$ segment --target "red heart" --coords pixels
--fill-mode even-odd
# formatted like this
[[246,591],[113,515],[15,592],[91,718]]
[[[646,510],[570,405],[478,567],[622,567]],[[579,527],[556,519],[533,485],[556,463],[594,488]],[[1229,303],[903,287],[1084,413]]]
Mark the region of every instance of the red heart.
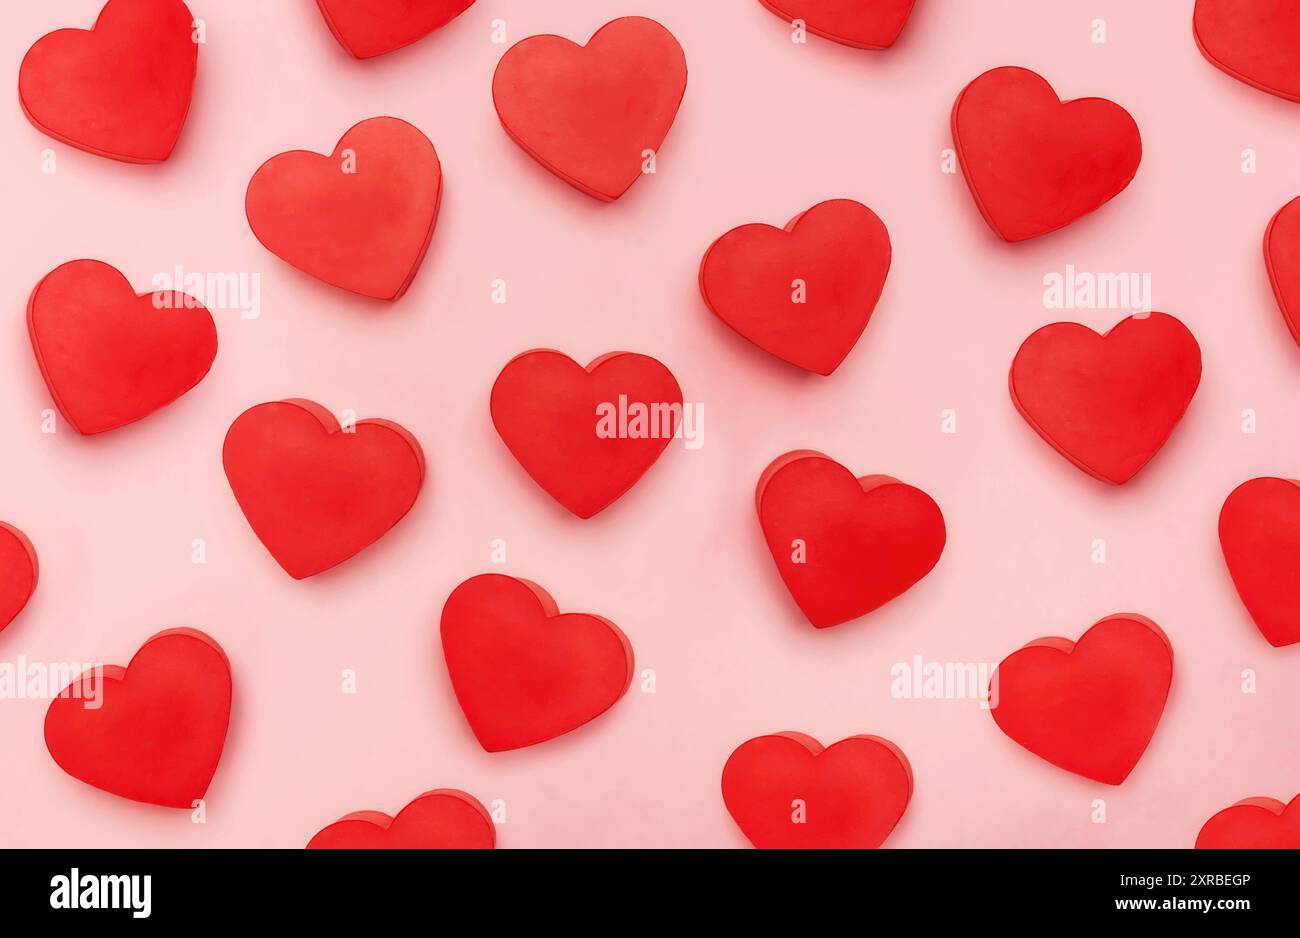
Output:
[[1061,102],[1046,79],[1027,69],[1003,66],[986,72],[967,85],[955,101],[951,124],[957,153],[964,175],[982,215],[998,235],[1008,242],[1017,242],[1059,229],[1090,213],[1121,192],[1134,177],[1143,151],[1137,125],[1123,107],[1103,98],[1087,98]]
[[117,269],[96,260],[75,260],[59,266],[38,283],[30,298],[27,311],[29,333],[40,371],[60,412],[79,433],[94,434],[118,428],[143,418],[175,400],[198,384],[209,371],[217,351],[217,335],[211,314],[196,299],[176,290],[137,294]]
[[788,22],[803,20],[809,33],[853,47],[872,50],[888,48],[895,42],[911,14],[915,0],[760,0],[764,7]]
[[1271,285],[1287,326],[1296,342],[1300,345],[1300,197],[1290,201],[1277,212],[1270,221],[1264,237],[1264,256]]
[[1194,35],[1201,52],[1213,64],[1235,78],[1256,88],[1293,101],[1300,101],[1300,12],[1292,0],[1197,0],[1193,18]]
[[232,687],[229,663],[220,646],[206,634],[192,629],[173,629],[156,634],[146,641],[126,667],[102,666],[102,677],[84,673],[52,701],[46,715],[44,732],[47,748],[57,764],[70,775],[86,783],[121,797],[162,806],[189,809],[205,794],[220,760],[230,716]]
[[1038,434],[1076,466],[1099,480],[1120,485],[1136,474],[1164,444],[1187,409],[1201,377],[1201,353],[1195,338],[1177,318],[1156,311],[1148,315],[1125,318],[1103,336],[1078,323],[1060,322],[1040,328],[1022,343],[1010,369],[1010,393],[1017,409]]
[[512,46],[499,61],[492,82],[493,101],[502,124],[509,136],[542,165],[588,195],[607,201],[618,199],[642,174],[647,150],[657,153],[674,120],[687,84],[687,69],[683,51],[671,33],[656,21],[640,17],[624,17],[605,24],[584,47],[555,35],[532,36]]
[[533,582],[497,574],[484,574],[464,581],[449,596],[441,616],[441,640],[453,690],[476,738],[487,752],[495,752],[533,745],[574,730],[608,710],[626,693],[632,678],[634,662],[632,649],[625,635],[611,622],[594,614],[560,613],[551,597]]
[[375,811],[354,812],[318,832],[307,845],[307,849],[492,849],[495,844],[495,829],[489,814],[477,800],[464,792],[450,789],[440,789],[424,793],[412,801],[394,817]]
[[475,0],[401,0],[397,2],[377,3],[372,0],[316,0],[329,27],[337,40],[354,57],[361,59],[382,55],[415,42],[454,19],[471,6]]
[[42,132],[62,142],[95,154],[131,163],[161,162],[169,157],[182,130],[189,109],[197,65],[198,46],[192,35],[194,19],[182,0],[108,0],[92,30],[66,28],[47,34],[29,49],[19,69],[19,99],[27,118]]
[[224,469],[233,492],[253,531],[280,565],[296,580],[312,576],[343,562],[380,538],[406,515],[417,498],[425,473],[424,455],[416,439],[402,427],[387,420],[361,419],[345,431],[329,410],[311,401],[295,399],[258,405],[242,413],[229,428],[223,448]]
[[1286,805],[1272,797],[1249,798],[1219,812],[1209,819],[1199,832],[1195,845],[1196,849],[1300,849],[1300,795]]
[[864,615],[906,591],[936,566],[947,537],[941,511],[927,493],[883,474],[856,478],[844,467],[820,453],[800,449],[781,456],[767,467],[758,483],[756,501],[760,524],[780,575],[804,615],[817,629],[833,626]]
[[442,185],[440,161],[432,144],[417,128],[397,118],[379,117],[360,122],[345,133],[330,156],[299,150],[282,153],[265,162],[252,177],[246,193],[246,215],[253,233],[268,250],[301,271],[340,288],[377,299],[396,300],[407,291],[427,251],[438,215]]
[[23,532],[4,522],[0,522],[0,631],[7,627],[25,607],[36,587],[39,571],[39,565],[34,548]]
[[682,392],[671,372],[653,357],[625,352],[611,352],[596,359],[585,369],[572,359],[554,350],[531,350],[512,359],[501,372],[492,389],[490,406],[493,423],[507,447],[537,484],[574,514],[587,519],[605,508],[633,486],[661,454],[682,424]]
[[721,784],[723,799],[730,814],[750,842],[759,849],[877,849],[896,826],[908,806],[913,787],[911,767],[901,750],[883,738],[863,735],[850,737],[824,749],[815,739],[801,733],[785,732],[751,739],[735,750],[724,765]]
[[749,224],[730,230],[711,245],[702,260],[699,277],[701,291],[707,305],[722,321],[761,348],[798,367],[829,376],[849,353],[863,332],[880,297],[891,262],[891,244],[886,226],[869,208],[849,199],[822,202],[791,220],[783,230],[764,224]]
[[1241,484],[1225,499],[1219,518],[1219,539],[1227,567],[1240,597],[1259,630],[1271,645],[1279,647],[1300,642],[1300,597],[1296,590],[1297,574],[1300,570],[1300,482],[1277,478],[1256,478]]
[[1075,642],[1054,636],[1033,641],[1003,660],[995,671],[990,692],[991,711],[997,725],[1007,736],[1036,755],[1068,771],[1108,784],[1119,785],[1129,775],[1151,740],[1165,705],[1173,674],[1173,651],[1163,631],[1152,621],[1136,614],[1120,614],[1101,619]]

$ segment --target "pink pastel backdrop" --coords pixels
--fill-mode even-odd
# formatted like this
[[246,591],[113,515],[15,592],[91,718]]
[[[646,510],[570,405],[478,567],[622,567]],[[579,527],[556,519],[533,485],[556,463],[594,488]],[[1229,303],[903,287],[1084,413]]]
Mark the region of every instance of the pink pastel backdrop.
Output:
[[[895,740],[913,764],[916,794],[889,846],[1189,846],[1209,815],[1245,796],[1292,797],[1300,787],[1298,648],[1270,648],[1240,606],[1219,555],[1215,520],[1225,494],[1253,475],[1300,475],[1300,358],[1270,295],[1259,246],[1269,216],[1300,190],[1300,107],[1237,84],[1200,57],[1191,35],[1192,0],[922,0],[894,49],[870,54],[813,38],[803,46],[755,0],[482,0],[439,33],[398,53],[358,63],[333,40],[312,0],[189,0],[208,27],[193,108],[177,151],[160,167],[121,165],[51,142],[26,123],[14,95],[0,112],[5,326],[0,332],[0,517],[26,530],[41,556],[41,582],[31,605],[0,637],[0,660],[126,662],[145,637],[170,626],[200,627],[222,643],[235,671],[235,714],[202,827],[183,812],[134,804],[89,788],[59,771],[42,745],[43,700],[0,700],[0,846],[302,846],[318,828],[355,809],[394,811],[423,790],[452,786],[507,805],[500,846],[734,847],[745,844],[719,799],[719,771],[732,748],[754,735],[793,728],[829,742],[861,732]],[[1043,444],[1013,410],[1005,383],[1011,356],[1031,330],[1060,318],[1108,329],[1125,312],[1045,310],[1042,277],[1071,263],[1080,270],[1151,272],[1156,307],[1184,319],[1204,348],[1202,387],[1172,441],[1134,482],[1117,490],[1086,477]],[[262,317],[217,312],[220,350],[210,377],[181,401],[141,424],[96,438],[41,433],[41,411],[52,406],[27,342],[23,313],[30,288],[55,265],[83,256],[114,263],[143,291],[159,270],[261,272]],[[1174,689],[1152,745],[1126,784],[1113,789],[1059,771],[1013,745],[973,701],[891,699],[890,665],[913,659],[994,662],[1036,636],[1077,635],[1106,613],[1139,611],[1160,623],[1176,648]],[[431,472],[415,511],[375,547],[329,574],[295,583],[277,567],[244,523],[221,472],[225,428],[248,405],[294,395],[404,423],[424,444]],[[684,45],[691,74],[685,102],[653,175],[612,206],[586,198],[537,166],[501,130],[491,104],[492,20],[504,19],[509,43],[545,31],[583,41],[606,20],[631,13],[660,19]],[[243,219],[243,188],[263,159],[289,148],[329,151],[347,127],[376,114],[407,118],[434,140],[446,172],[443,208],[431,250],[408,296],[391,306],[355,298],[300,275],[260,248]],[[610,713],[570,736],[519,752],[485,754],[472,737],[453,698],[436,639],[441,602],[461,579],[490,569],[538,580],[565,610],[600,612],[624,628],[658,693],[633,689]],[[658,356],[706,411],[703,449],[672,447],[630,494],[589,522],[571,517],[527,479],[492,430],[486,402],[497,371],[518,351],[549,345],[584,361],[620,348]],[[981,221],[961,177],[940,171],[952,100],[969,79],[1005,63],[1039,70],[1065,98],[1100,94],[1124,104],[1140,125],[1146,152],[1135,182],[1111,204],[1063,232],[1010,247]],[[931,492],[948,520],[949,544],[936,569],[911,592],[862,620],[820,633],[805,623],[778,580],[756,526],[752,487],[769,460],[792,448],[818,448],[861,473],[889,473]],[[798,373],[746,344],[707,313],[695,283],[701,252],[723,231],[750,220],[778,224],[833,196],[863,200],[888,223],[895,263],[870,328],[831,379]],[[14,82],[23,51],[45,31],[92,23],[101,0],[62,0],[0,9],[0,60]],[[493,279],[508,281],[508,304],[489,302]],[[1258,151],[1258,174],[1240,172],[1242,149]],[[1108,564],[1091,563],[1092,539],[1106,539]],[[193,539],[207,541],[208,564],[190,563]],[[358,693],[340,693],[343,669],[356,670]],[[1107,823],[1091,823],[1092,799],[1107,800]],[[490,565],[495,538],[506,540],[508,563]],[[956,409],[958,433],[941,433],[943,409]],[[1240,432],[1245,408],[1257,411],[1258,434]],[[1258,694],[1240,692],[1245,668],[1258,673]],[[40,172],[45,148],[57,152],[57,174]],[[1106,20],[1108,42],[1092,43],[1092,20]]]

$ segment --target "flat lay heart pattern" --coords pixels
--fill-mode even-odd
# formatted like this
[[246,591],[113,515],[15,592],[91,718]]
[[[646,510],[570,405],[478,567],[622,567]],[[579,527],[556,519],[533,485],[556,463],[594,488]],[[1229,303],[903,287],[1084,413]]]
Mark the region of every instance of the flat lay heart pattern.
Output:
[[[1003,661],[1002,714],[972,714],[969,748],[1006,786],[1042,784],[1052,813],[1080,776],[1140,794],[1178,770],[1208,636],[1263,658],[1300,639],[1285,584],[1300,573],[1288,537],[1294,453],[1269,443],[1251,463],[1222,453],[1277,437],[1299,293],[1285,198],[1253,199],[1216,271],[1255,285],[1215,307],[1175,286],[1209,269],[1202,254],[1156,269],[1156,305],[1035,307],[1040,276],[1068,264],[1158,266],[1132,247],[1172,188],[1169,135],[1144,88],[1067,57],[963,54],[943,76],[889,76],[890,95],[925,115],[933,141],[905,118],[877,116],[885,85],[863,89],[863,126],[844,130],[842,77],[927,63],[953,26],[924,2],[883,2],[857,14],[834,0],[769,0],[691,14],[661,1],[619,11],[509,12],[499,42],[482,3],[428,0],[387,19],[347,0],[322,0],[299,15],[167,0],[112,0],[99,11],[48,11],[14,63],[28,149],[16,179],[57,165],[16,195],[26,227],[13,280],[28,321],[4,389],[23,412],[0,520],[0,630],[14,656],[39,639],[70,660],[107,659],[103,715],[56,697],[42,730],[62,797],[109,816],[128,799],[181,809],[205,797],[236,805],[264,760],[246,732],[267,720],[273,661],[304,683],[353,643],[380,659],[386,695],[438,722],[438,736],[408,742],[439,755],[414,788],[365,765],[344,768],[365,786],[311,782],[312,822],[275,838],[288,846],[527,846],[488,809],[499,765],[532,765],[534,793],[644,739],[694,766],[699,836],[671,823],[641,841],[828,847],[945,845],[933,721],[947,704],[887,698],[894,711],[846,720],[850,662],[872,687],[923,643],[927,654]],[[1224,4],[1202,0],[1174,25],[1207,108],[1263,127],[1297,92],[1282,70],[1290,19],[1251,39]],[[1272,846],[1290,836],[1293,795],[1264,776],[1276,755],[1235,738],[1242,777],[1161,823],[1179,846]],[[1111,681],[1091,650],[1119,621],[1130,623],[1145,666],[1114,681],[1153,687],[1116,731],[1075,719],[1095,703],[1059,704],[1055,688]],[[320,81],[321,95],[288,116],[266,62],[238,76],[230,52],[258,21],[313,50],[282,82]],[[1158,577],[1131,612],[1102,618],[1100,592],[1177,564],[1214,615],[1195,623]],[[793,833],[761,784],[767,761],[834,811]],[[602,413],[622,400],[658,404],[666,418],[653,435],[597,436]],[[686,700],[712,741],[673,748],[644,722],[661,705],[684,734]],[[173,657],[214,687],[211,712],[155,677]],[[784,674],[792,690],[751,721],[740,688]],[[144,760],[131,747],[153,734],[188,737],[174,765]],[[89,569],[126,571],[157,606],[133,607]],[[242,127],[227,97],[241,80],[269,86]],[[734,21],[747,69],[730,72],[712,45]],[[606,843],[630,831],[611,801],[612,826],[550,841]],[[166,710],[204,731],[138,725],[139,711]],[[1051,546],[1069,535],[1085,544],[1079,572]],[[1009,809],[1000,816],[1006,842],[1034,841]],[[700,454],[680,444],[693,419],[707,441]],[[358,672],[361,702],[378,689],[369,664]],[[619,763],[604,770],[645,797]],[[78,220],[102,204],[113,225]],[[781,75],[806,109],[790,112]],[[1081,590],[1084,572],[1114,578]],[[235,307],[245,287],[262,308]],[[234,249],[211,250],[210,227]]]

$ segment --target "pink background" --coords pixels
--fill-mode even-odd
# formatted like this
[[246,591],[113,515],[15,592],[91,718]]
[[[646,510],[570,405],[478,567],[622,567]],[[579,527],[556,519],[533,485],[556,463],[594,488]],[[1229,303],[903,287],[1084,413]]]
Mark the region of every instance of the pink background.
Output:
[[[235,714],[202,827],[181,812],[130,803],[71,780],[48,757],[41,734],[45,700],[0,700],[0,842],[5,846],[302,846],[318,828],[355,809],[395,811],[423,790],[451,786],[508,806],[499,846],[743,846],[718,794],[721,766],[736,745],[762,732],[801,730],[827,743],[858,732],[889,737],[909,756],[916,794],[889,846],[1189,846],[1210,814],[1248,795],[1290,799],[1300,787],[1298,648],[1271,649],[1238,602],[1218,551],[1215,518],[1228,491],[1256,474],[1298,475],[1300,358],[1270,295],[1259,246],[1269,216],[1300,190],[1300,107],[1236,83],[1200,57],[1191,34],[1192,0],[922,0],[894,49],[870,54],[814,38],[802,46],[756,0],[482,1],[436,35],[390,56],[358,63],[334,41],[311,0],[189,0],[208,26],[193,108],[174,157],[155,168],[118,164],[53,143],[29,126],[14,99],[1,111],[5,328],[0,331],[0,517],[26,530],[41,556],[41,582],[31,605],[0,637],[0,660],[126,662],[146,637],[169,626],[200,627],[222,643],[235,670]],[[1089,479],[1040,441],[1011,406],[1005,374],[1018,344],[1041,324],[1067,318],[1106,330],[1125,312],[1044,310],[1042,276],[1070,264],[1083,271],[1151,272],[1156,306],[1189,324],[1205,353],[1202,387],[1170,444],[1134,482],[1118,490]],[[23,308],[34,283],[57,264],[84,256],[118,266],[140,291],[170,269],[262,273],[262,318],[216,312],[221,347],[210,377],[178,403],[140,424],[96,438],[40,433],[40,412],[51,405],[26,339]],[[912,659],[995,662],[1036,636],[1077,636],[1099,617],[1124,610],[1149,615],[1176,648],[1173,694],[1148,752],[1120,789],[1061,772],[1015,746],[973,701],[891,699],[889,666]],[[242,519],[221,471],[220,444],[230,421],[249,405],[294,396],[401,422],[424,443],[431,474],[413,513],[377,545],[333,572],[295,583],[276,566]],[[491,107],[492,19],[505,19],[509,43],[545,31],[584,41],[609,18],[634,12],[661,20],[685,47],[691,81],[657,169],[614,205],[599,204],[549,175],[505,136]],[[263,159],[290,148],[329,152],[349,125],[376,114],[407,118],[434,140],[446,175],[443,208],[429,255],[409,294],[393,307],[350,296],[301,275],[262,250],[243,219],[243,188]],[[620,624],[658,693],[633,690],[610,713],[572,735],[521,752],[485,754],[473,739],[452,696],[436,638],[441,602],[463,578],[495,570],[537,580],[565,610],[597,612]],[[496,373],[518,351],[553,346],[584,362],[613,349],[658,356],[705,411],[704,448],[673,446],[629,495],[589,522],[572,518],[529,480],[493,432],[486,403]],[[982,222],[960,176],[940,172],[953,98],[980,71],[1007,63],[1039,70],[1063,97],[1107,96],[1135,115],[1146,149],[1137,178],[1110,206],[1062,232],[1010,247]],[[831,379],[801,374],[746,344],[708,314],[695,285],[698,260],[714,237],[746,221],[778,224],[833,196],[863,200],[888,224],[896,253],[883,298],[861,343]],[[911,592],[862,620],[820,633],[806,624],[779,582],[754,518],[753,485],[771,458],[802,447],[820,449],[861,474],[888,473],[926,489],[943,508],[950,539],[937,568]],[[14,78],[26,47],[54,27],[90,25],[101,0],[62,0],[0,7],[0,57]],[[1240,172],[1242,149],[1258,151],[1258,175]],[[508,304],[490,303],[492,279],[508,281]],[[489,563],[492,539],[507,541],[508,564]],[[208,564],[190,563],[192,539],[207,540]],[[1091,824],[1092,798],[1107,799],[1107,824]],[[941,434],[942,409],[957,409],[958,433]],[[1107,540],[1109,563],[1090,562],[1092,539]],[[342,670],[357,671],[359,693],[340,693]],[[1244,668],[1258,672],[1258,694],[1240,693]],[[1258,434],[1239,431],[1244,408],[1258,412]],[[57,152],[57,174],[40,173],[44,148]],[[1107,20],[1108,43],[1090,42],[1096,18]]]

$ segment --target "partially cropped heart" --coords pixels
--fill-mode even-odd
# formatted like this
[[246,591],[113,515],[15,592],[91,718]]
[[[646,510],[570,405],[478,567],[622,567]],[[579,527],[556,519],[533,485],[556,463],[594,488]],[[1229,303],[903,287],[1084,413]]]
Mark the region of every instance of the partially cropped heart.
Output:
[[230,716],[232,685],[229,664],[220,646],[206,634],[192,629],[174,629],[154,635],[140,648],[127,667],[105,666],[84,673],[52,701],[46,715],[44,732],[47,748],[57,764],[70,775],[90,785],[131,800],[188,810],[204,797],[221,757]]
[[702,261],[698,280],[706,304],[724,322],[759,347],[796,366],[823,375],[830,375],[849,353],[865,329],[879,299],[891,264],[891,244],[886,226],[869,208],[853,200],[841,199],[819,203],[790,221],[783,230],[764,224],[749,224],[729,231],[711,245]]
[[1128,112],[1112,101],[1094,97],[1062,102],[1044,78],[1024,68],[1002,67],[981,74],[960,93],[953,108],[951,123],[958,158],[970,189],[983,216],[996,233],[1008,242],[1017,242],[1059,229],[1095,210],[1125,189],[1136,173],[1143,152],[1138,127]]
[[1300,593],[1296,587],[1300,574],[1300,481],[1267,477],[1253,479],[1238,486],[1225,500],[1220,513],[1218,526],[1221,548],[1229,573],[1243,603],[1259,630],[1271,645],[1280,647],[1300,642]]
[[310,401],[296,399],[257,405],[241,414],[229,428],[223,448],[223,465],[233,493],[255,534],[285,571],[296,579],[307,578],[345,561],[380,538],[406,515],[416,500],[426,472],[423,453],[413,435],[388,420],[362,419],[344,428],[327,409]]
[[253,233],[269,251],[303,272],[341,289],[378,299],[397,300],[407,291],[427,252],[436,223],[442,188],[442,171],[436,150],[424,134],[407,122],[391,117],[376,117],[355,125],[341,138],[331,156],[300,150],[283,153],[265,162],[253,176],[246,191],[246,215]]
[[399,2],[377,3],[372,0],[316,0],[331,31],[342,46],[356,58],[363,59],[384,54],[415,42],[454,19],[471,6],[475,0],[403,0]]
[[441,642],[453,690],[473,732],[484,749],[491,752],[515,749],[543,742],[578,728],[614,706],[631,684],[634,656],[626,636],[611,622],[594,614],[560,613],[551,597],[535,583],[495,573],[472,577],[458,586],[446,601],[441,618]]
[[96,434],[134,422],[169,404],[197,385],[209,371],[217,351],[217,335],[212,316],[196,298],[174,290],[137,294],[117,269],[96,260],[77,260],[62,264],[39,282],[30,297],[27,310],[28,330],[39,369],[60,412],[79,433]]
[[1293,101],[1300,101],[1300,8],[1291,0],[1197,0],[1193,17],[1193,31],[1198,46],[1205,57],[1224,72],[1253,87]]
[[36,553],[29,539],[18,528],[0,521],[0,631],[6,628],[24,608],[33,594],[38,580],[39,566]]
[[495,827],[489,814],[477,800],[461,791],[446,788],[423,793],[408,804],[395,817],[376,811],[355,812],[324,828],[311,838],[306,849],[492,849],[495,845]]
[[506,365],[493,386],[490,406],[493,423],[507,447],[536,483],[574,514],[586,519],[607,507],[640,479],[684,425],[682,392],[670,371],[653,357],[625,352],[608,353],[584,367],[556,350],[534,350],[519,355]]
[[1285,204],[1272,218],[1266,230],[1264,240],[1264,254],[1266,267],[1274,294],[1286,324],[1294,340],[1300,345],[1300,197]]
[[1055,323],[1035,331],[1021,346],[1011,366],[1009,386],[1013,402],[1024,418],[1042,438],[1079,468],[1106,483],[1121,484],[1133,477],[1163,446],[1186,411],[1200,382],[1202,354],[1193,335],[1177,318],[1158,312],[1126,318],[1102,336],[1077,323]]
[[1196,849],[1266,849],[1289,850],[1300,849],[1300,795],[1287,804],[1273,798],[1263,797],[1245,799],[1217,813],[1207,821],[1198,834],[1195,845]]
[[888,48],[895,42],[911,14],[915,0],[760,0],[764,7],[788,22],[802,21],[808,32],[853,47],[871,50]]
[[781,577],[801,611],[816,628],[826,628],[862,616],[906,591],[936,566],[947,537],[941,510],[927,493],[883,474],[856,478],[849,470],[818,452],[794,451],[776,459],[764,472],[757,487],[756,504],[762,531]]
[[721,785],[725,806],[741,830],[756,848],[869,849],[879,847],[899,822],[910,800],[913,784],[911,768],[903,752],[887,740],[873,736],[853,736],[824,748],[814,739],[801,733],[785,732],[751,739],[733,752],[724,766]]
[[19,99],[24,112],[33,125],[51,137],[94,154],[136,164],[165,161],[172,152],[188,115],[197,66],[198,44],[193,36],[194,18],[182,0],[108,0],[92,30],[65,28],[48,34],[35,43],[26,54],[19,69]]
[[511,47],[497,65],[492,84],[493,100],[502,125],[510,137],[546,168],[588,195],[608,202],[619,198],[639,177],[658,166],[657,154],[674,120],[687,86],[685,54],[671,33],[656,21],[640,17],[624,17],[604,25],[584,47],[555,35],[532,36]]
[[1154,622],[1136,614],[1117,614],[1098,621],[1075,642],[1057,636],[1035,640],[1004,659],[995,671],[989,696],[993,718],[1006,735],[1032,753],[1065,770],[1107,784],[1118,785],[1126,779],[1149,744],[1165,706],[1173,675],[1173,652],[1167,637]]

